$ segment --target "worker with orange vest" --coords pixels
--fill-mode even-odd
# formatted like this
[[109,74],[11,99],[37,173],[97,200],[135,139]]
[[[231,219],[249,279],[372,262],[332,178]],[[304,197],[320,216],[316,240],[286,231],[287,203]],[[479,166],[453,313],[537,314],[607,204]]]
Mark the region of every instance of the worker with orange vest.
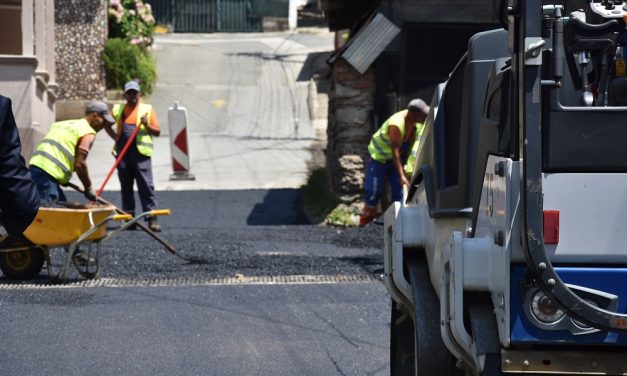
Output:
[[[135,204],[133,188],[136,181],[143,212],[156,209],[156,202],[152,171],[151,157],[153,153],[153,137],[160,136],[160,127],[156,113],[152,106],[143,102],[140,95],[140,84],[136,81],[128,81],[124,87],[124,97],[126,101],[124,106],[117,104],[113,107],[112,112],[116,120],[116,132],[107,129],[108,134],[115,140],[114,155],[122,150],[137,128],[139,128],[134,141],[118,165],[118,175],[121,185],[122,209],[130,214],[135,214]],[[152,231],[159,232],[161,228],[155,217],[149,217],[148,222],[149,227]]]
[[411,148],[422,133],[425,120],[429,111],[429,107],[422,99],[414,99],[408,105],[407,109],[393,114],[379,129],[372,137],[368,147],[369,157],[364,185],[365,195],[365,205],[360,218],[360,227],[369,223],[378,215],[378,206],[383,190],[383,184],[386,177],[391,187],[392,201],[402,201],[402,187],[410,185],[403,168]]

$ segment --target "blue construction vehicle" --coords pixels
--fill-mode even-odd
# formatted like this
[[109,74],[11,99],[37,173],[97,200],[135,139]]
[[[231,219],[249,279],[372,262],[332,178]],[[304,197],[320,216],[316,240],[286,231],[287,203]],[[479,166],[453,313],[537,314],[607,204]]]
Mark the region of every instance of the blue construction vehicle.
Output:
[[469,40],[468,50],[447,79],[435,92],[406,199],[385,211],[385,282],[392,298],[390,360],[392,375],[594,374],[627,375],[627,225],[622,216],[627,207],[627,80],[622,50],[626,36],[627,3],[622,0],[561,1],[509,0],[501,4],[502,29],[478,33]]

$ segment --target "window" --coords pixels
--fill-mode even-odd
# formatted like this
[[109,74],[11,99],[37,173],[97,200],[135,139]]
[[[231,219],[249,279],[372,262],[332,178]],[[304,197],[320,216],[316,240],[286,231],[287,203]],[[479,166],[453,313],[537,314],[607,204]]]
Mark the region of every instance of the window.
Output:
[[22,9],[21,0],[0,0],[0,55],[22,55],[22,28],[21,19]]

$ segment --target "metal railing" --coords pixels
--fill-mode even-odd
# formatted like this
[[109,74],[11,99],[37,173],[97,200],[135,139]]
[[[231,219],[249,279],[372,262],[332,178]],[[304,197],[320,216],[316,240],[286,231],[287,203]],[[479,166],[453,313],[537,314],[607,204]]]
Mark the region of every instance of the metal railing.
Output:
[[201,33],[208,32],[251,32],[262,31],[262,18],[267,17],[288,17],[289,0],[148,0],[152,7],[157,24],[170,25],[173,32],[197,32]]

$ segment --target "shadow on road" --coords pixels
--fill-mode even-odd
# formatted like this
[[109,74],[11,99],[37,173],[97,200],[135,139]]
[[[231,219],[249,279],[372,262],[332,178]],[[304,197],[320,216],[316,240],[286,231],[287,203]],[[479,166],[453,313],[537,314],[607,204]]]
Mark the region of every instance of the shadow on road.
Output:
[[300,189],[270,189],[265,195],[262,202],[255,204],[247,219],[247,225],[255,226],[274,225],[298,225],[309,224],[301,209],[302,193]]

